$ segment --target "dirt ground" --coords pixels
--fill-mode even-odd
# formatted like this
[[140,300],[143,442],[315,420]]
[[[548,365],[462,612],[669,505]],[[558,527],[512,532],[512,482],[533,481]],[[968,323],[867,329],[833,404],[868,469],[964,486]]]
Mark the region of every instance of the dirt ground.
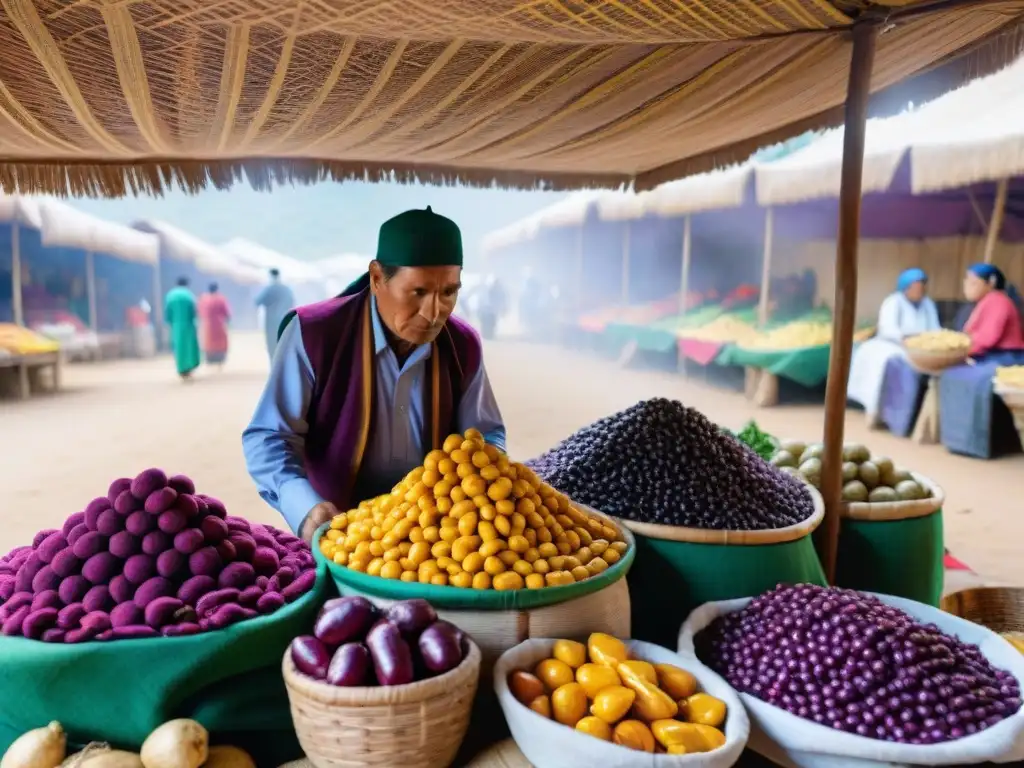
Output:
[[[193,477],[201,491],[222,498],[231,513],[280,525],[280,519],[257,495],[244,467],[240,439],[263,383],[268,364],[260,337],[240,334],[234,337],[229,361],[222,372],[203,370],[191,384],[178,381],[169,358],[67,366],[63,393],[38,396],[27,402],[0,400],[0,510],[3,516],[0,551],[30,541],[35,531],[58,525],[95,496],[105,494],[109,481],[154,466]],[[584,424],[651,396],[678,397],[724,425],[736,428],[752,417],[773,434],[807,440],[821,439],[822,411],[820,405],[757,410],[740,396],[670,374],[620,369],[613,363],[556,348],[499,340],[486,347],[486,363],[508,427],[510,453],[517,458],[531,458]],[[1024,532],[1024,455],[987,462],[949,455],[942,446],[922,447],[909,441],[866,430],[862,414],[849,413],[846,439],[863,443],[936,480],[946,489],[946,537],[949,548],[989,581],[1024,584],[1024,563],[1020,555]]]

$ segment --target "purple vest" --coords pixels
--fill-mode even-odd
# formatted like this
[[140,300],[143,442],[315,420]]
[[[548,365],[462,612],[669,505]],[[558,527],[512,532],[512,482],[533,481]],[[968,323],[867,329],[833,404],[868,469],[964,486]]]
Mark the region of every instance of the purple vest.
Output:
[[[316,492],[342,510],[349,509],[362,499],[352,497],[359,486],[360,467],[374,426],[372,422],[374,387],[374,342],[368,289],[352,295],[334,298],[297,309],[302,341],[314,375],[314,387],[307,415],[308,429],[305,446],[305,466],[308,478]],[[439,448],[446,436],[458,430],[457,418],[458,406],[466,386],[479,369],[482,361],[482,349],[479,336],[468,324],[454,317],[450,317],[434,344],[428,364],[429,385],[424,388],[427,437],[431,449]]]

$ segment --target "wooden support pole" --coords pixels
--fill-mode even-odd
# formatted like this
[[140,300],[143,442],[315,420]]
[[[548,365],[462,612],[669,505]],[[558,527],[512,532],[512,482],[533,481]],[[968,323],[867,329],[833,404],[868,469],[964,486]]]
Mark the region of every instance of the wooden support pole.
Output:
[[575,252],[575,301],[577,313],[582,312],[583,308],[584,257],[584,226],[582,223],[577,232]]
[[825,509],[824,519],[815,536],[815,543],[829,583],[834,583],[836,566],[842,497],[842,460],[848,380],[856,315],[858,270],[857,262],[866,125],[872,68],[880,23],[873,19],[857,23],[852,30],[853,41],[844,120],[844,136],[835,275],[834,324],[825,404],[824,447],[821,486]]
[[769,317],[773,239],[774,217],[773,208],[769,206],[765,212],[765,218],[763,252],[760,294],[758,312],[758,324],[763,327],[767,324]]
[[993,209],[987,232],[984,254],[984,263],[991,263],[994,255],[994,251],[999,239],[1005,214],[1005,210],[1007,201],[1009,181],[1006,177],[998,181]]
[[94,332],[98,332],[98,317],[96,287],[95,270],[95,259],[93,251],[87,251],[85,255],[86,279],[86,285],[88,305],[88,322],[90,330]]
[[692,225],[691,214],[686,214],[684,218],[684,225],[682,243],[682,258],[680,292],[680,297],[678,310],[678,314],[682,314],[686,312],[688,307],[687,303],[689,291],[689,280],[692,258]]
[[23,307],[22,275],[20,245],[20,224],[16,219],[12,225],[12,306],[13,320],[16,325],[24,325],[25,321]]
[[624,222],[623,237],[622,264],[622,302],[624,306],[629,305],[630,301],[630,258],[631,244],[630,240],[631,230],[631,224],[628,220]]

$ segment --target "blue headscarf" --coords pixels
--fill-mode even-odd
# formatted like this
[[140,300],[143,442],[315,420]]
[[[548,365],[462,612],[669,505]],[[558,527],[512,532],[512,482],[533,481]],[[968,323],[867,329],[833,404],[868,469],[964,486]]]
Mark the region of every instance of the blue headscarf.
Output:
[[910,268],[901,273],[897,282],[897,288],[900,292],[904,292],[912,285],[918,282],[927,283],[927,276],[923,269],[917,268]]
[[1008,283],[1004,274],[998,267],[989,263],[977,263],[968,268],[968,272],[989,283],[994,289],[1004,291],[1024,315],[1024,301],[1014,285]]

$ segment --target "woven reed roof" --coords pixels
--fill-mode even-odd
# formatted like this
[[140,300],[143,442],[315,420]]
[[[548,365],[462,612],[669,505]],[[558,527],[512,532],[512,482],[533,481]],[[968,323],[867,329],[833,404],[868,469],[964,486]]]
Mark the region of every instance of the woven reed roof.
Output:
[[169,184],[227,186],[244,174],[258,187],[275,180],[361,177],[524,186],[614,186],[634,180],[642,187],[742,158],[758,146],[817,125],[834,124],[844,97],[850,50],[847,31],[856,13],[887,6],[892,15],[879,43],[872,86],[881,90],[1021,22],[1023,0],[523,0],[47,0],[0,0],[0,188],[105,195],[159,191]]

